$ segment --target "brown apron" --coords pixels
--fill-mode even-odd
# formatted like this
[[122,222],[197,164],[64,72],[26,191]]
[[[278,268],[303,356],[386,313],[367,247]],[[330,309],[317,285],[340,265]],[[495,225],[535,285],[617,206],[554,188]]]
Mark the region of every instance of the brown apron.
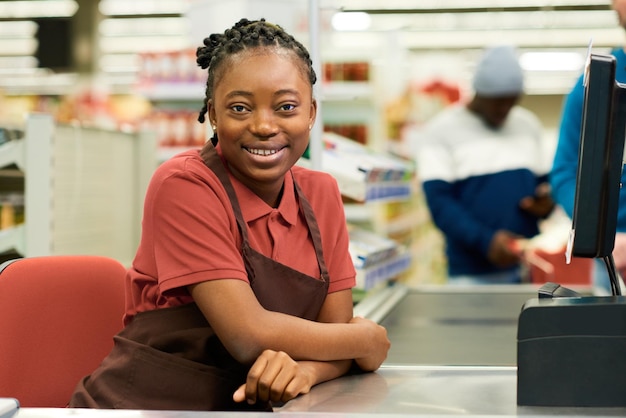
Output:
[[[232,402],[232,395],[239,386],[245,382],[249,366],[240,364],[228,353],[195,303],[139,313],[114,339],[114,348],[97,369],[79,383],[69,403],[70,407],[177,410],[243,410],[272,411],[271,404],[262,402],[253,405]],[[309,228],[321,273],[321,278],[311,277],[266,257],[249,246],[247,226],[243,218],[234,189],[220,158],[212,145],[208,142],[201,154],[206,165],[218,176],[229,196],[242,238],[242,254],[252,289],[261,305],[266,309],[314,320],[318,315],[328,290],[328,275],[322,252],[320,233],[312,208],[294,181],[295,192]]]

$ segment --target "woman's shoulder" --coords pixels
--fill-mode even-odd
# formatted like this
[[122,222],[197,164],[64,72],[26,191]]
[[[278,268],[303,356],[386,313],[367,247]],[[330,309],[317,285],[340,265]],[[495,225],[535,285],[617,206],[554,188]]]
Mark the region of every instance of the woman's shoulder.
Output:
[[295,166],[292,170],[294,179],[311,204],[316,207],[320,205],[325,207],[330,206],[335,207],[341,203],[341,196],[337,180],[330,174],[326,172],[314,170],[298,166]]
[[200,151],[196,149],[182,152],[164,161],[157,167],[152,176],[151,183],[153,186],[160,187],[167,185],[171,187],[181,187],[183,184],[191,186],[193,184],[197,187],[209,187],[213,189],[221,189],[221,184],[216,176],[204,163],[200,155]]
[[326,172],[311,169],[299,166],[293,166],[292,171],[294,178],[302,190],[326,190],[330,187],[337,188],[337,181],[332,175]]
[[196,149],[191,149],[179,153],[171,157],[159,164],[154,173],[164,176],[168,176],[176,174],[181,175],[193,173],[204,173],[209,171],[200,156],[200,150]]
[[317,220],[335,218],[338,210],[343,210],[343,203],[337,180],[329,173],[297,166],[292,169],[293,177],[302,192],[313,208],[317,216],[322,217]]

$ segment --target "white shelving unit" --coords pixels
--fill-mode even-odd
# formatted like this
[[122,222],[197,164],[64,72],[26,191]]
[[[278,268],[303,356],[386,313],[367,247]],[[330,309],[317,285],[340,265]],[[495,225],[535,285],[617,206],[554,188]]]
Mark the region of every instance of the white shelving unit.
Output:
[[27,117],[23,139],[8,142],[0,146],[0,167],[15,165],[24,173],[24,223],[11,228],[0,230],[0,253],[13,250],[26,257],[59,254],[91,254],[109,256],[129,266],[139,241],[141,217],[145,189],[157,164],[155,136],[149,132],[125,132],[70,125],[56,125],[50,114],[32,114]]

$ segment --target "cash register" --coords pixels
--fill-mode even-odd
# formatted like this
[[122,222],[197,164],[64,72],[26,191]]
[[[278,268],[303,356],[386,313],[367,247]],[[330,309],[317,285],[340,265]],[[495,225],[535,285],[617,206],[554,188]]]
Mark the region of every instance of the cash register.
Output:
[[622,296],[619,277],[612,258],[615,237],[626,131],[626,86],[615,80],[616,59],[612,56],[589,53],[583,79],[585,92],[574,211],[566,258],[576,257],[599,258],[603,260],[610,278],[612,294],[608,296],[585,296],[558,284],[559,278],[555,278],[556,283],[547,283],[539,291],[537,296],[523,304],[518,320],[517,347],[517,404],[531,406],[591,407],[626,407],[626,297]]

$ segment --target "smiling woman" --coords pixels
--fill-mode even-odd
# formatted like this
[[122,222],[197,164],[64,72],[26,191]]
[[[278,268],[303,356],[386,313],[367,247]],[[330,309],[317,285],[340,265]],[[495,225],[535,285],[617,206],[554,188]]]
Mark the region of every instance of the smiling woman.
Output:
[[[221,78],[212,98],[208,101],[208,113],[220,143],[223,157],[228,160],[230,168],[234,176],[272,207],[277,207],[285,175],[304,153],[308,143],[309,131],[316,114],[316,106],[309,81],[303,76],[296,63],[299,58],[294,55],[264,54],[245,52]],[[253,73],[248,68],[257,68]]]
[[306,149],[317,110],[312,88],[317,79],[307,49],[277,25],[243,19],[223,33],[211,35],[197,51],[197,64],[208,70],[206,97],[198,121],[209,119],[215,136],[200,150],[185,151],[161,164],[154,174],[146,194],[141,243],[127,277],[125,327],[116,338],[115,347],[99,368],[80,382],[69,405],[73,407],[142,409],[271,410],[273,402],[286,402],[309,391],[313,385],[347,374],[353,366],[364,371],[375,371],[385,359],[390,345],[384,328],[371,321],[353,317],[351,288],[355,285],[355,268],[348,250],[349,238],[340,194],[333,176],[294,165]]

